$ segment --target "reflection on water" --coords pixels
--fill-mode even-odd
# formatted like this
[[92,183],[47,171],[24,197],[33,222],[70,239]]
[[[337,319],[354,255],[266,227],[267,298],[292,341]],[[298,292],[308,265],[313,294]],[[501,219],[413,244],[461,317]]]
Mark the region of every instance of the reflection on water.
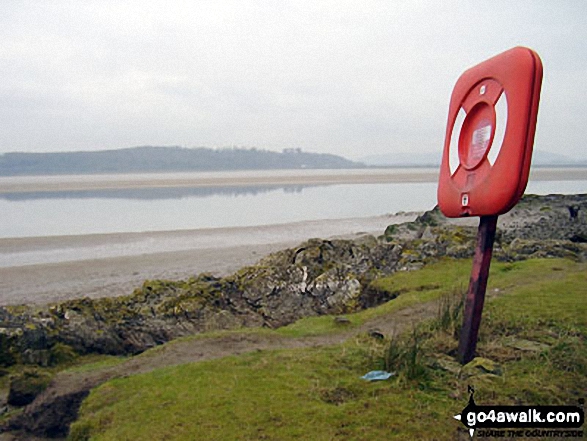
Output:
[[[433,208],[436,204],[436,183],[421,183],[354,184],[311,186],[298,185],[229,187],[133,189],[42,193],[20,193],[6,194],[0,197],[0,238],[94,234],[103,233],[157,231],[265,225],[327,219],[340,219],[375,216],[403,211],[421,211]],[[526,193],[546,194],[551,193],[586,193],[587,181],[578,181],[541,181],[529,183]]]
[[241,186],[203,187],[191,188],[187,187],[173,188],[153,188],[90,190],[68,191],[30,192],[8,193],[0,194],[0,198],[9,201],[20,201],[50,199],[114,199],[147,200],[168,199],[201,198],[213,196],[227,196],[231,197],[247,195],[255,196],[264,193],[281,190],[286,193],[301,193],[304,188],[315,187],[317,185],[289,185],[285,186],[269,185],[265,186]]
[[411,183],[407,184],[356,184],[313,186],[270,186],[203,188],[177,188],[79,192],[56,194],[50,199],[47,194],[38,193],[15,199],[0,199],[0,237],[21,237],[155,231],[265,225],[324,219],[338,219],[373,216],[402,211],[413,211],[431,208],[435,205],[436,193],[436,183]]

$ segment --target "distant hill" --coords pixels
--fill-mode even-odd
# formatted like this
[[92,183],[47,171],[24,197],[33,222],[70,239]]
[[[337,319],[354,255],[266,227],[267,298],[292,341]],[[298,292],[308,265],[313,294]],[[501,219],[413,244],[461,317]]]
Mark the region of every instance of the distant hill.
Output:
[[0,176],[74,174],[121,173],[191,171],[248,170],[281,169],[327,169],[364,167],[364,165],[335,155],[304,152],[299,149],[286,149],[281,152],[277,152],[252,148],[229,148],[221,149],[143,146],[116,150],[45,153],[30,153],[14,152],[0,155]]
[[[442,155],[442,150],[433,152],[417,153],[403,152],[371,155],[359,158],[358,160],[368,166],[417,167],[439,167]],[[532,165],[537,166],[587,166],[587,159],[579,160],[560,154],[537,150],[533,151]]]

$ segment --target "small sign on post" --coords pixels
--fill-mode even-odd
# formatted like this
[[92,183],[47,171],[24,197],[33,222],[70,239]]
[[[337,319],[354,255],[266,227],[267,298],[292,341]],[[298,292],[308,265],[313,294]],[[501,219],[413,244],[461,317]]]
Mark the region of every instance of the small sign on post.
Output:
[[529,48],[516,47],[494,57],[464,72],[455,85],[451,98],[438,189],[438,201],[441,211],[448,217],[480,216],[477,243],[470,282],[465,305],[464,319],[459,343],[458,358],[464,365],[474,357],[488,276],[498,216],[510,210],[518,201],[524,192],[528,180],[542,78],[542,64],[538,55]]

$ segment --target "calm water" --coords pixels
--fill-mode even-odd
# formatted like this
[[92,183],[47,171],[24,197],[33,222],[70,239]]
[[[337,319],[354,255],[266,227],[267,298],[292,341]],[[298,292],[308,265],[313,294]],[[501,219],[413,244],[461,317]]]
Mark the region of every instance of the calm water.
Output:
[[[157,231],[274,224],[311,220],[363,217],[406,211],[418,211],[432,208],[436,203],[436,183],[394,183],[390,184],[355,184],[320,186],[312,186],[213,188],[186,188],[34,193],[16,193],[0,195],[0,238],[25,237],[125,232]],[[587,193],[587,181],[538,181],[529,183],[526,192],[538,194],[559,193]]]

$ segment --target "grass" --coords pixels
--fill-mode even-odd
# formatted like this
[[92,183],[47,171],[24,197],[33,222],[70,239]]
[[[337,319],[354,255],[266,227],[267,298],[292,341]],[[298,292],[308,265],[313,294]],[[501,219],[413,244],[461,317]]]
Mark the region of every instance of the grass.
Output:
[[91,354],[80,358],[76,363],[63,370],[66,372],[74,373],[89,372],[119,365],[128,360],[128,357],[122,356]]
[[[444,313],[451,304],[439,312],[435,321],[417,326],[394,341],[380,341],[362,336],[337,346],[303,349],[256,352],[234,357],[161,369],[148,373],[110,381],[92,391],[82,407],[79,420],[72,426],[71,439],[123,440],[128,439],[284,440],[295,439],[331,440],[414,439],[454,439],[461,426],[451,418],[467,404],[467,385],[475,385],[477,404],[575,404],[587,388],[587,264],[563,260],[531,260],[512,264],[494,263],[488,290],[502,290],[504,295],[487,301],[481,328],[482,333],[478,348],[480,354],[501,364],[504,374],[500,376],[481,375],[465,379],[449,371],[431,367],[435,358],[446,357],[455,346],[454,328],[458,315]],[[467,283],[470,262],[444,261],[414,273],[401,273],[379,281],[379,288],[401,291],[399,298],[377,308],[348,316],[354,326],[398,308],[453,292]],[[303,320],[278,332],[290,336],[313,335],[340,330],[330,316]],[[371,369],[380,369],[399,368],[398,375],[385,382],[368,383],[359,378]],[[544,350],[531,352],[519,351],[506,346],[510,338],[521,338],[545,344]],[[392,349],[414,363],[394,368]]]
[[[220,362],[207,362],[160,370],[151,374],[133,377],[133,381],[116,380],[104,385],[94,392],[98,398],[88,401],[83,410],[93,417],[78,422],[72,432],[73,439],[81,439],[98,429],[110,428],[101,434],[101,439],[326,439],[363,436],[367,439],[383,439],[389,430],[387,409],[394,408],[399,422],[418,411],[430,418],[437,418],[441,409],[450,403],[448,399],[440,399],[430,393],[416,390],[410,393],[393,393],[386,384],[368,384],[357,378],[368,368],[363,350],[356,344],[320,349],[263,352],[225,358]],[[369,419],[368,427],[364,425],[363,415]]]

